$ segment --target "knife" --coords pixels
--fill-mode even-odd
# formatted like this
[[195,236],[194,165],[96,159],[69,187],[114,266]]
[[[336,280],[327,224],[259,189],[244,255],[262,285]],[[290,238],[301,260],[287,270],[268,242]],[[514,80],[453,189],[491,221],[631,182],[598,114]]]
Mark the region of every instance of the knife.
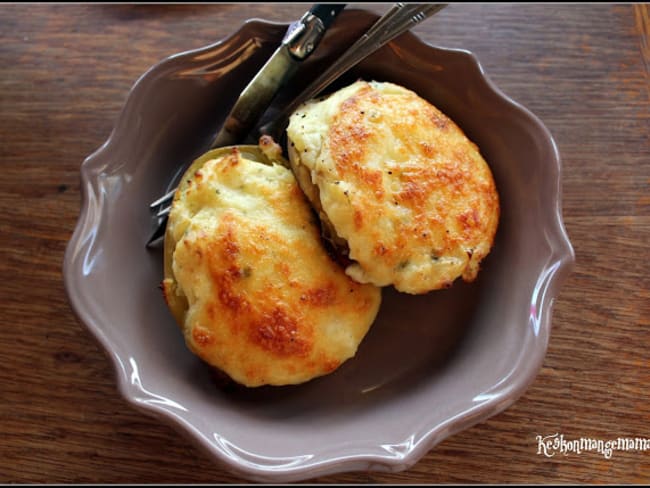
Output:
[[243,90],[212,143],[212,148],[233,145],[241,141],[245,137],[268,107],[275,95],[285,82],[296,72],[301,63],[315,50],[326,31],[341,11],[345,8],[346,4],[316,4],[298,20],[290,25],[280,45],[257,74]]
[[[315,50],[326,31],[347,4],[315,4],[298,21],[291,23],[280,45],[257,74],[243,90],[212,142],[211,148],[221,147],[240,143],[267,109],[275,95],[282,86],[297,70],[300,64]],[[149,205],[152,210],[163,208],[157,212],[158,221],[152,234],[145,245],[149,248],[163,236],[166,228],[168,207],[162,208],[172,199],[175,189]]]

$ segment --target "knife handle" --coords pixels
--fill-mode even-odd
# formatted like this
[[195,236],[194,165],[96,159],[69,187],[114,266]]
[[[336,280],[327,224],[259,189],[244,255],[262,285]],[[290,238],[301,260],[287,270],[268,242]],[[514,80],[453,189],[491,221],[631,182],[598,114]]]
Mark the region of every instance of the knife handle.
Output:
[[337,16],[346,6],[346,4],[338,4],[316,4],[308,11],[313,15],[319,18],[322,22],[325,29],[327,30]]
[[329,27],[340,12],[345,8],[346,4],[314,4],[309,11],[306,12],[299,21],[292,24],[289,29],[282,42],[288,47],[289,51],[294,58],[301,61],[305,60],[314,50]]

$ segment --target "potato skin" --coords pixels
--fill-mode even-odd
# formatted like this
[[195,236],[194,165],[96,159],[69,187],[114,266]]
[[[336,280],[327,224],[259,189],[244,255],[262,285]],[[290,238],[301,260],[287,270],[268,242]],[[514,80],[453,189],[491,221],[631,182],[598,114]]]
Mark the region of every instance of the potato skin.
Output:
[[352,262],[345,271],[357,281],[382,286],[393,285],[399,291],[418,294],[450,286],[458,276],[469,282],[476,278],[481,262],[491,249],[499,221],[499,198],[491,171],[478,149],[452,120],[430,103],[408,89],[392,83],[358,81],[322,99],[309,101],[292,113],[287,131],[290,162],[301,186],[325,222],[345,245]]
[[236,382],[249,387],[296,384],[330,373],[355,354],[359,344],[369,329],[377,313],[381,298],[380,288],[352,281],[329,255],[321,242],[319,225],[285,160],[275,151],[275,160],[270,161],[261,150],[234,147],[209,153],[188,170],[175,196],[165,238],[165,274],[163,292],[172,312],[183,331],[187,346],[205,362],[225,373]]

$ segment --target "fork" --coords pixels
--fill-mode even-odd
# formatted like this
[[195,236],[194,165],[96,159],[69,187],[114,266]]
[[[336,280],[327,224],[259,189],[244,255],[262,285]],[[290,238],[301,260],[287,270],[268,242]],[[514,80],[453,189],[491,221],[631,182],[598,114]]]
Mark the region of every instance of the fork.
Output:
[[[313,81],[288,105],[284,108],[280,114],[267,124],[253,131],[257,135],[271,135],[275,140],[279,140],[288,122],[289,117],[299,105],[314,97],[351,68],[390,41],[436,13],[448,4],[408,4],[400,2],[395,4],[370,27],[364,34],[318,77]],[[175,188],[150,204],[150,210],[156,212],[154,216],[156,229],[146,244],[148,248],[163,236],[171,206],[170,202],[176,192]]]

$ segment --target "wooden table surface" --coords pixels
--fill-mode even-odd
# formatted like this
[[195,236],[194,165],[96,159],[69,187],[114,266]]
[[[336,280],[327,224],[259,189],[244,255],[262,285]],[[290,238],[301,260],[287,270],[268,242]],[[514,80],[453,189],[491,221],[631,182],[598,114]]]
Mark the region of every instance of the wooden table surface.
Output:
[[[363,472],[339,474],[308,481],[326,483],[650,483],[650,451],[615,450],[609,459],[597,452],[548,457],[538,452],[537,435],[563,434],[566,440],[585,438],[608,440],[620,437],[650,438],[650,15],[648,5],[572,4],[453,4],[414,30],[429,43],[473,51],[496,86],[540,117],[557,141],[563,164],[563,216],[578,261],[555,301],[550,345],[540,373],[525,394],[506,411],[441,443],[407,471],[390,474]],[[307,4],[254,4],[166,5],[4,4],[0,6],[0,244],[1,307],[0,367],[0,483],[223,483],[246,482],[220,468],[173,429],[131,408],[117,392],[112,364],[91,334],[78,322],[67,301],[62,278],[62,259],[80,210],[80,163],[106,140],[132,84],[151,65],[173,53],[201,47],[233,32],[247,18],[256,17],[285,22],[299,18]],[[383,13],[388,5],[374,4],[365,8]]]

